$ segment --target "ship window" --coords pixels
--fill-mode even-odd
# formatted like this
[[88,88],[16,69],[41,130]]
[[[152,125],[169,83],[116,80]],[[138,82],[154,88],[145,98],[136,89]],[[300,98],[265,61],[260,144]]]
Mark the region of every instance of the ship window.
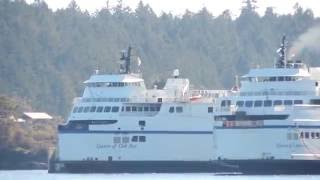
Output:
[[148,106],[144,106],[143,110],[144,108],[144,111],[148,112],[146,111],[149,111],[149,107]]
[[292,100],[284,100],[284,105],[292,105],[293,104]]
[[284,77],[278,77],[278,81],[284,81]]
[[136,106],[132,106],[132,111],[135,112],[137,111],[137,107]]
[[320,133],[318,132],[317,131],[315,135],[318,140],[320,137]]
[[138,136],[133,136],[131,140],[133,142],[138,142]]
[[92,106],[90,110],[90,112],[95,112],[96,108],[96,106]]
[[91,107],[87,106],[84,108],[84,113],[85,113],[89,112],[90,108]]
[[146,142],[146,137],[144,136],[139,136],[139,142]]
[[125,110],[128,112],[132,111],[131,110],[131,107],[130,106],[126,106]]
[[274,106],[281,105],[282,105],[282,101],[280,100],[275,100],[273,103]]
[[270,77],[269,81],[276,81],[276,77]]
[[182,113],[183,111],[183,107],[179,106],[176,107],[176,112],[178,113]]
[[319,105],[320,105],[320,99],[311,99],[310,102],[310,104]]
[[78,113],[81,113],[83,111],[83,107],[82,106],[78,108]]
[[143,108],[142,106],[139,106],[138,109],[139,112],[142,112]]
[[254,103],[254,107],[261,107],[262,105],[262,101],[260,100],[256,100]]
[[248,107],[252,107],[253,103],[253,101],[245,101],[245,106]]
[[311,132],[311,138],[314,139],[315,137],[315,133],[313,132]]
[[226,105],[226,103],[224,99],[221,103],[221,107],[225,107]]
[[170,114],[171,113],[174,113],[174,107],[172,105],[169,109]]
[[303,104],[303,101],[301,100],[294,100],[294,104]]
[[305,132],[305,138],[308,139],[309,139],[309,132]]
[[101,106],[100,105],[97,109],[97,112],[102,112],[103,111],[103,107]]
[[152,112],[156,110],[154,106],[151,106],[150,108],[150,112],[151,110]]
[[292,78],[289,76],[288,76],[284,78],[286,79],[284,80],[288,81],[292,81]]
[[119,111],[119,107],[117,106],[113,106],[111,111],[114,112],[118,112]]
[[304,132],[301,132],[300,134],[300,138],[303,139],[304,137]]
[[111,108],[110,106],[105,106],[104,111],[105,112],[110,112]]
[[272,105],[272,101],[270,100],[265,100],[264,103],[264,107],[271,107]]
[[122,137],[122,143],[129,143],[130,138],[126,136],[124,137]]
[[221,103],[221,107],[229,107],[231,105],[231,101],[229,100],[223,100]]
[[114,100],[114,98],[108,98],[109,103],[110,102],[113,102]]
[[142,120],[138,122],[139,126],[145,126],[146,124],[147,123],[143,120]]
[[73,112],[74,113],[76,113],[78,111],[78,107],[74,107]]
[[160,106],[156,106],[156,111],[160,111]]
[[213,113],[213,107],[208,107],[208,113]]
[[244,103],[244,101],[237,101],[236,104],[236,106],[241,107],[243,107]]

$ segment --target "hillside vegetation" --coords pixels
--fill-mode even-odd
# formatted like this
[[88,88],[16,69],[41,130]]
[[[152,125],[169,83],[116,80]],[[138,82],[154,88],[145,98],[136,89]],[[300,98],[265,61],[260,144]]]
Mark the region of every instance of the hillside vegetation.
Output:
[[[71,108],[72,98],[81,95],[83,88],[82,82],[88,78],[97,67],[102,72],[117,72],[119,52],[130,44],[134,47],[134,54],[140,56],[142,62],[143,74],[149,87],[156,81],[160,81],[168,77],[173,69],[178,68],[184,77],[188,77],[194,85],[203,88],[230,88],[234,81],[234,76],[244,74],[250,67],[272,65],[276,56],[275,50],[279,45],[280,38],[285,32],[291,41],[296,40],[298,36],[320,22],[319,18],[315,18],[312,11],[308,9],[303,9],[297,4],[292,15],[276,15],[271,8],[267,9],[264,16],[259,16],[255,10],[254,3],[248,0],[243,4],[240,16],[235,19],[231,18],[230,12],[226,11],[218,16],[213,16],[204,8],[196,13],[186,12],[180,18],[167,13],[157,16],[149,6],[141,2],[135,10],[122,6],[120,2],[116,7],[103,9],[93,14],[81,11],[75,2],[71,2],[68,7],[54,12],[41,0],[29,5],[22,0],[0,0],[0,93],[24,98],[31,102],[32,106],[37,109],[60,115],[66,115]],[[319,52],[305,50],[300,56],[313,65],[319,65]]]
[[0,169],[20,169],[47,168],[47,161],[49,153],[52,152],[57,140],[56,133],[57,135],[56,128],[57,124],[63,121],[59,118],[55,118],[51,120],[28,120],[25,122],[18,121],[25,111],[32,111],[31,107],[25,100],[17,98],[2,96],[0,96],[0,165]]

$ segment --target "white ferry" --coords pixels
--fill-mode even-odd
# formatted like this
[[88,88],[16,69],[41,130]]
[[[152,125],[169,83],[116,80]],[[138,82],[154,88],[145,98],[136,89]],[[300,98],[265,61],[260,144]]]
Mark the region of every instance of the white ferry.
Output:
[[240,86],[232,91],[222,90],[191,90],[189,80],[179,77],[179,71],[175,70],[172,78],[168,79],[163,89],[147,89],[140,74],[131,72],[131,47],[127,52],[122,54],[119,74],[109,74],[101,75],[97,72],[84,82],[86,86],[82,97],[75,99],[72,111],[66,123],[58,127],[58,143],[56,151],[50,160],[49,172],[80,172],[84,173],[95,172],[238,172],[248,174],[320,174],[320,92],[319,88],[320,74],[320,68],[310,68],[300,61],[287,61],[286,54],[285,37],[279,50],[280,58],[272,68],[261,68],[253,69],[246,75],[242,77]]
[[250,72],[242,77],[240,89],[232,94],[226,97],[219,98],[214,106],[215,123],[213,136],[214,142],[213,158],[222,164],[228,165],[234,167],[234,170],[244,173],[259,174],[320,174],[320,92],[319,88],[320,74],[320,68],[310,68],[300,61],[287,61],[286,54],[285,37],[283,37],[281,47],[278,51],[280,55],[279,59],[272,68],[259,68],[250,70]]
[[212,162],[213,138],[213,101],[218,97],[226,95],[227,91],[199,90],[192,90],[188,79],[179,77],[179,71],[175,70],[172,78],[168,79],[163,89],[147,89],[140,74],[132,73],[130,68],[131,62],[131,47],[122,54],[119,74],[103,74],[96,73],[84,82],[86,86],[82,97],[76,98],[72,111],[66,123],[58,127],[58,143],[56,151],[50,161],[49,172],[81,172],[85,173],[94,172],[208,172],[217,171],[218,167]]

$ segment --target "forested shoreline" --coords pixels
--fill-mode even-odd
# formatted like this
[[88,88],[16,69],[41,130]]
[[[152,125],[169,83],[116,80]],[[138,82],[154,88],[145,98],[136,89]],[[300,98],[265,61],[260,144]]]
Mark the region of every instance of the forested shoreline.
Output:
[[[211,88],[218,89],[231,88],[234,82],[234,75],[244,75],[251,67],[272,65],[277,56],[276,52],[281,36],[285,33],[291,43],[297,40],[299,36],[320,23],[319,18],[314,17],[313,12],[309,9],[303,9],[297,3],[294,7],[294,15],[281,15],[274,13],[271,7],[266,9],[265,15],[259,16],[253,1],[246,0],[243,5],[240,16],[236,18],[232,18],[228,9],[218,16],[213,16],[204,8],[196,13],[187,11],[180,17],[167,13],[157,16],[149,6],[140,2],[137,8],[133,10],[122,5],[120,0],[116,7],[110,8],[106,7],[92,14],[81,10],[73,0],[66,9],[61,9],[53,12],[44,1],[37,0],[31,5],[22,0],[0,0],[0,124],[0,169],[47,168],[47,158],[57,141],[56,132],[56,125],[63,122],[62,118],[56,116],[66,116],[71,108],[73,98],[81,95],[84,87],[82,83],[97,69],[102,73],[107,73],[117,72],[120,51],[130,45],[134,48],[134,56],[142,58],[142,70],[147,84],[150,88],[155,83],[163,83],[165,79],[171,75],[173,69],[179,68],[183,77],[190,78],[192,84],[198,88]],[[32,121],[25,123],[17,122],[16,118],[21,116],[24,111],[45,111],[55,116],[53,120],[40,122]],[[304,60],[312,65],[320,65],[318,59],[320,52],[314,49],[303,48],[297,58]]]
[[[53,12],[44,1],[36,1],[32,4],[28,4],[22,0],[0,0],[0,94],[26,98],[37,110],[45,111],[58,115],[66,116],[71,107],[72,99],[80,95],[83,89],[82,83],[98,68],[101,73],[108,72],[117,72],[119,52],[130,44],[134,47],[134,53],[142,59],[142,66],[143,74],[149,87],[156,82],[162,81],[168,77],[174,68],[179,68],[183,76],[190,78],[193,85],[200,88],[212,88],[219,89],[232,87],[235,75],[243,75],[250,67],[272,65],[276,56],[275,50],[279,45],[280,37],[285,33],[290,41],[296,40],[298,36],[319,23],[319,18],[314,17],[313,12],[309,9],[304,9],[296,4],[293,15],[281,15],[274,13],[271,7],[266,9],[265,15],[259,16],[252,1],[248,0],[244,2],[240,16],[233,19],[228,9],[218,16],[213,16],[204,8],[196,13],[187,11],[180,17],[167,13],[157,16],[149,6],[141,2],[135,10],[131,9],[122,5],[120,0],[116,7],[110,8],[106,7],[92,14],[81,10],[73,0],[66,9],[61,9]],[[320,65],[317,59],[320,53],[306,49],[300,56],[313,65]]]

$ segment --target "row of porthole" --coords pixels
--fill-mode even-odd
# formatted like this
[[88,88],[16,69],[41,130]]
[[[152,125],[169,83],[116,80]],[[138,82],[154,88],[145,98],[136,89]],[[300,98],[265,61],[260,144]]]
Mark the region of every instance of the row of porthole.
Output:
[[76,113],[80,113],[97,112],[119,112],[119,107],[117,106],[104,106],[106,107],[100,106],[80,106],[78,107],[74,107],[73,111],[71,112]]
[[[253,100],[249,100],[245,101],[237,101],[236,104],[237,107],[263,107],[280,106],[282,105],[289,106],[296,104],[303,104],[303,101],[301,100],[259,100],[251,101]],[[231,100],[225,100],[221,101],[221,107],[227,107],[231,105]]]
[[320,132],[300,132],[300,134],[296,133],[287,133],[287,139],[290,140],[296,140],[300,138],[301,139],[320,139]]
[[[78,107],[74,107],[73,111],[71,112],[76,113],[85,113],[92,112],[90,113],[96,112],[100,113],[105,112],[119,112],[119,107],[117,106],[104,106],[106,107],[100,106],[80,106]],[[147,112],[152,111],[150,112],[156,111],[160,111],[160,106],[122,106],[121,111],[130,112],[143,112],[141,111]]]
[[320,132],[300,132],[300,139],[320,139]]

